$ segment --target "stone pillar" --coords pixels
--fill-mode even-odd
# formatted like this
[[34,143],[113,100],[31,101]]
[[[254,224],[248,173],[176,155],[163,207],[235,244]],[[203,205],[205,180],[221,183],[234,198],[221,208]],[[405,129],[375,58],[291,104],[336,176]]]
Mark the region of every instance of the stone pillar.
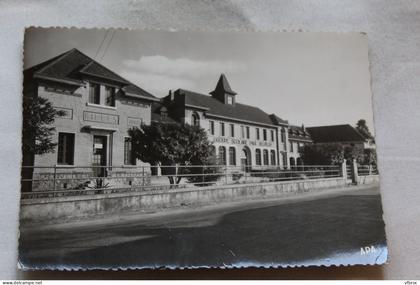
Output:
[[345,182],[346,185],[347,183],[347,168],[346,159],[344,159],[341,165],[341,175]]
[[357,163],[355,159],[353,159],[352,164],[352,181],[354,184],[358,184],[358,172]]

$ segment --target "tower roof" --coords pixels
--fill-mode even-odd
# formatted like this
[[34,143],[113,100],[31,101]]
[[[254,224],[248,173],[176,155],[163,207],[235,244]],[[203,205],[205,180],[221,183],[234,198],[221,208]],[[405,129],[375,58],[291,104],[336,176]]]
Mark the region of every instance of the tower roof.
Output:
[[219,93],[217,92],[227,93],[232,95],[236,95],[237,93],[232,90],[226,77],[223,73],[220,76],[215,89],[214,91],[210,92],[210,94]]

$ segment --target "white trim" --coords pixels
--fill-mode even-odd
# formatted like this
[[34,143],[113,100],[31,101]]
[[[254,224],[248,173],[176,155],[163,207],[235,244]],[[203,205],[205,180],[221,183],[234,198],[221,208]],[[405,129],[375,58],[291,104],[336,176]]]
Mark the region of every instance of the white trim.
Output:
[[108,131],[115,132],[119,130],[116,128],[112,128],[100,126],[89,125],[86,125],[82,127],[85,128],[86,128],[90,130],[97,130]]
[[98,108],[108,109],[112,110],[116,110],[117,108],[114,106],[108,106],[99,104],[89,103],[91,102],[86,102],[86,106]]

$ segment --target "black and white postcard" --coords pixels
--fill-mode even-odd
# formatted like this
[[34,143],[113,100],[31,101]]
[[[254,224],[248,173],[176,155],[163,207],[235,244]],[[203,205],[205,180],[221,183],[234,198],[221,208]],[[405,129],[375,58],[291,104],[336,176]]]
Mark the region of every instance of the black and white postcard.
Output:
[[358,33],[169,31],[101,29],[29,28],[25,31],[22,107],[23,112],[19,262],[20,268],[27,269],[214,268],[384,264],[388,258],[379,185],[380,164],[377,160],[371,94],[367,34]]

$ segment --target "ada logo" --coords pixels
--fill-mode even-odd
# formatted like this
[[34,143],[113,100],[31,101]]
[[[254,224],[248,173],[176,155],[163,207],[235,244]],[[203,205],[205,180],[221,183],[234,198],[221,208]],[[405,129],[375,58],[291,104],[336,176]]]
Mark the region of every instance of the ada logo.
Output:
[[360,254],[363,255],[369,254],[371,253],[375,253],[376,251],[375,247],[373,245],[371,246],[361,247],[360,250]]

